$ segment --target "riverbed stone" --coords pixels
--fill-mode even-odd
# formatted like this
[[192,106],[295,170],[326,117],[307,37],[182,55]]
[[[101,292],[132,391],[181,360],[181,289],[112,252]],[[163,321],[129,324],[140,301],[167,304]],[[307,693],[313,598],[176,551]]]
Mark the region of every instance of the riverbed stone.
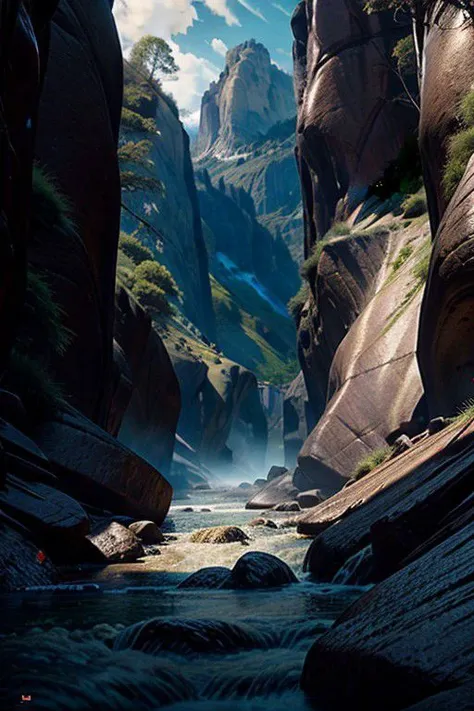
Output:
[[288,501],[275,505],[272,510],[279,512],[296,512],[301,511],[301,505],[296,501]]
[[177,586],[180,588],[220,588],[223,583],[227,581],[231,573],[230,569],[220,566],[212,566],[210,567],[202,568],[189,576]]
[[145,555],[144,549],[137,536],[130,530],[115,521],[109,522],[107,521],[94,527],[93,531],[87,537],[91,542],[104,556],[106,560],[112,563],[117,562],[132,562]]
[[132,523],[128,526],[129,530],[133,532],[142,543],[148,545],[156,544],[164,542],[164,536],[158,526],[152,521],[139,521]]
[[217,526],[198,530],[193,533],[190,538],[191,542],[196,543],[203,543],[220,544],[238,542],[244,542],[250,539],[241,528],[234,526]]
[[248,525],[253,527],[257,527],[261,526],[276,529],[278,528],[277,524],[273,521],[269,519],[261,518],[256,518],[251,521],[250,521]]
[[297,578],[289,566],[282,560],[268,553],[251,551],[245,554],[236,562],[230,576],[229,580],[225,583],[224,587],[229,587],[235,589],[257,589],[278,587],[289,584],[298,582]]

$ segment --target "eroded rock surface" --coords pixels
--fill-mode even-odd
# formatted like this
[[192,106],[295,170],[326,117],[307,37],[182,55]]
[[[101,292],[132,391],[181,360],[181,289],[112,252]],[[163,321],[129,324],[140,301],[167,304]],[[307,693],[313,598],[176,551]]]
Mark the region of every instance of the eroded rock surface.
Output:
[[239,528],[235,526],[219,526],[217,527],[202,529],[195,531],[191,536],[190,540],[194,543],[205,543],[218,544],[238,542],[244,542],[248,540],[248,536]]

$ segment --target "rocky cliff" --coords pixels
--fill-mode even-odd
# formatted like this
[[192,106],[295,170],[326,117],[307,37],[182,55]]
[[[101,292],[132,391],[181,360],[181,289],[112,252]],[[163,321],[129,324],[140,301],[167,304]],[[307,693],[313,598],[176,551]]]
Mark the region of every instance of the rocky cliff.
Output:
[[226,56],[226,66],[218,81],[212,84],[202,98],[201,115],[197,151],[199,155],[211,154],[223,158],[230,156],[266,133],[276,123],[291,118],[294,114],[294,103],[291,78],[272,64],[268,50],[261,44],[252,39],[229,50]]

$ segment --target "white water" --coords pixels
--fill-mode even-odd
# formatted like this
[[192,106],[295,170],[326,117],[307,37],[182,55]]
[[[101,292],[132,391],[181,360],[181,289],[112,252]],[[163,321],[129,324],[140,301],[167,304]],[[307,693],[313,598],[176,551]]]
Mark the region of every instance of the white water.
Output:
[[[2,632],[8,634],[15,630],[18,637],[8,639],[8,659],[21,654],[27,669],[22,671],[20,679],[38,694],[46,693],[45,685],[52,689],[59,685],[62,692],[54,709],[65,711],[83,707],[74,705],[77,686],[108,710],[103,699],[108,697],[111,711],[155,711],[158,707],[178,711],[233,711],[283,711],[291,707],[293,711],[308,711],[309,707],[299,687],[299,678],[307,650],[346,607],[361,594],[362,589],[340,585],[319,585],[306,580],[302,573],[302,561],[310,541],[297,535],[294,528],[275,529],[249,527],[249,521],[257,516],[270,517],[280,525],[289,514],[245,511],[242,493],[211,492],[193,493],[193,499],[174,502],[166,526],[177,539],[161,547],[161,554],[130,565],[117,565],[81,572],[75,576],[100,584],[100,594],[90,596],[44,595],[22,599],[15,595],[3,601],[6,612],[2,617]],[[255,648],[227,652],[191,654],[176,650],[160,652],[158,657],[132,650],[112,651],[104,647],[103,640],[113,641],[119,629],[152,618],[167,620],[218,620],[244,626],[256,640]],[[176,587],[189,573],[209,565],[231,565],[249,549],[274,553],[291,565],[302,581],[279,589],[255,591],[180,589]],[[240,525],[252,539],[248,548],[238,544],[192,544],[189,539],[193,529],[222,524]],[[182,699],[172,705],[157,703],[169,690],[169,678],[184,689]],[[130,707],[129,689],[134,689],[134,702]],[[185,507],[192,507],[194,512],[184,512]],[[189,701],[189,688],[195,696]],[[171,675],[162,680],[160,673]],[[67,656],[67,667],[62,667]]]

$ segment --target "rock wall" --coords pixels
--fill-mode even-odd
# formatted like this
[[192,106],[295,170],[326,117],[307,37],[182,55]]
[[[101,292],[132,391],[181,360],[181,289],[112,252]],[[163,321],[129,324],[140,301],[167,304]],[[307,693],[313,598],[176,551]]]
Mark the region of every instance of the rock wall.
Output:
[[198,153],[202,155],[211,152],[217,156],[223,157],[230,156],[260,136],[265,134],[271,126],[294,115],[294,102],[291,78],[272,64],[267,50],[262,44],[249,40],[228,51],[226,58],[226,66],[218,81],[211,84],[210,89],[203,95],[198,141]]
[[416,125],[416,111],[406,102],[397,100],[403,90],[393,68],[391,55],[396,42],[411,31],[410,19],[394,21],[391,13],[366,14],[359,0],[319,0],[315,3],[308,1],[297,6],[292,19],[294,36],[295,82],[298,107],[297,149],[303,193],[307,240],[306,250],[329,229],[337,213],[341,217],[350,213],[365,195],[367,188],[379,178],[389,163],[396,159],[405,140]]
[[[143,236],[148,240],[150,248],[159,255],[159,261],[169,268],[183,294],[183,313],[212,341],[215,337],[215,327],[210,288],[208,258],[203,236],[193,169],[189,149],[189,138],[181,123],[176,109],[169,98],[154,90],[150,116],[155,120],[157,135],[136,134],[130,131],[124,131],[124,140],[150,140],[152,147],[147,158],[153,162],[153,176],[162,182],[164,191],[154,188],[147,190],[123,191],[123,202],[137,214],[145,218],[156,231]],[[122,217],[123,230],[130,233],[142,225],[128,212],[124,211]],[[135,79],[134,70],[127,64],[125,70],[125,80],[129,82]]]
[[72,341],[65,355],[54,364],[57,380],[63,383],[72,403],[99,424],[105,423],[108,406],[108,393],[112,376],[112,350],[116,253],[120,214],[120,183],[116,150],[122,102],[122,62],[120,45],[108,1],[61,0],[52,22],[49,60],[41,98],[35,156],[53,178],[70,203],[77,234],[51,241],[48,234],[31,246],[30,259],[38,269],[48,271],[57,300],[64,312],[66,325],[70,329]]

